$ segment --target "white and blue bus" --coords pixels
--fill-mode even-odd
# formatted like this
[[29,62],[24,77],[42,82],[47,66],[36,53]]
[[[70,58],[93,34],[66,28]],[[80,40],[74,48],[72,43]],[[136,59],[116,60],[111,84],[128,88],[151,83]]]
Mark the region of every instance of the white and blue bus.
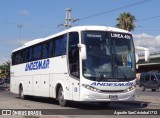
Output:
[[77,26],[66,30],[48,37],[34,40],[29,42],[25,44],[21,47],[12,51],[11,81],[11,86],[10,90],[14,93],[19,94],[20,98],[24,99],[27,95],[32,96],[40,96],[45,97],[56,98],[61,106],[65,106],[70,101],[97,102],[101,105],[106,105],[113,101],[124,101],[133,100],[135,92],[136,76],[135,70],[136,70],[135,54],[135,50],[131,33],[127,31],[120,29],[111,27],[101,26]]

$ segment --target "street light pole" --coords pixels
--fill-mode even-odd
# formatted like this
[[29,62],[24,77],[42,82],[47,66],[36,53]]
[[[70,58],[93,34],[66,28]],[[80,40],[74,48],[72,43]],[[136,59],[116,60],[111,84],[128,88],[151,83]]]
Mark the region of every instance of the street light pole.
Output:
[[21,46],[21,30],[23,26],[22,24],[18,25],[17,26],[19,30],[19,42]]

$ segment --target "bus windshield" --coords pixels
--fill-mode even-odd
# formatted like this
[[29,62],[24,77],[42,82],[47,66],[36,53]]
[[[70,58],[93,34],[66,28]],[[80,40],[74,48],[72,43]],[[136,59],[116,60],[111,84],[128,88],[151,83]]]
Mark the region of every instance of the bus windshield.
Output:
[[86,49],[87,59],[82,61],[82,73],[85,78],[94,81],[106,81],[110,82],[123,81],[129,81],[135,79],[135,64],[134,49],[132,37],[130,34],[118,33],[113,32],[93,31],[86,31],[82,32],[82,43],[86,45]]

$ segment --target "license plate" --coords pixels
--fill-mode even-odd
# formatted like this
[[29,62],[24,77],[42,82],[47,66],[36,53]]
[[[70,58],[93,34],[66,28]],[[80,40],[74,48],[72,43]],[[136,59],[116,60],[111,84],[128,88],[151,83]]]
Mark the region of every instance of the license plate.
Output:
[[118,99],[118,95],[109,95],[109,98],[112,100],[117,100]]

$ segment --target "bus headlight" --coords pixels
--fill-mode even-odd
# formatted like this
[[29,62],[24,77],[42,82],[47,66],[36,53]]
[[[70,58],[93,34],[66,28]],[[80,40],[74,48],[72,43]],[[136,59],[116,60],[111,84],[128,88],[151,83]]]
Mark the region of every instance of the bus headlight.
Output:
[[83,87],[87,89],[95,92],[99,92],[100,90],[96,88],[89,85],[83,84],[82,85]]
[[136,87],[136,85],[134,85],[132,86],[125,90],[128,92],[134,90]]

